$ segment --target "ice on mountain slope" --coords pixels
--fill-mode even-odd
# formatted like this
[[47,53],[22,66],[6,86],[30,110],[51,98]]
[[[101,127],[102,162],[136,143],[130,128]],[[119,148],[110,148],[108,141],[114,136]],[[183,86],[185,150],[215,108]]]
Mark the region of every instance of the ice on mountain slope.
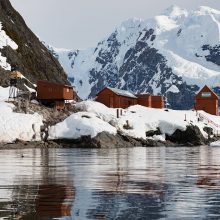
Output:
[[188,11],[185,9],[183,9],[175,5],[173,5],[171,6],[165,10],[162,14],[171,18],[176,19],[180,19],[184,17],[188,16]]
[[[209,55],[209,51],[203,49],[204,44],[213,47],[220,44],[220,12],[211,8],[203,6],[193,11],[187,11],[176,6],[172,6],[163,13],[151,19],[144,21],[137,19],[130,19],[124,22],[119,26],[115,30],[111,35],[99,43],[96,48],[90,48],[89,50],[77,51],[77,54],[71,58],[63,52],[57,50],[57,54],[60,56],[59,60],[70,77],[75,79],[73,83],[80,97],[84,98],[88,97],[93,87],[100,86],[106,85],[105,76],[102,77],[102,85],[100,85],[100,81],[96,80],[93,74],[95,71],[101,74],[107,74],[118,75],[122,64],[126,62],[126,53],[135,46],[138,41],[147,42],[149,47],[157,49],[159,53],[165,57],[167,66],[171,68],[174,74],[181,77],[183,81],[190,85],[197,85],[201,88],[205,83],[211,86],[215,86],[220,85],[220,67],[216,64],[207,61],[205,56]],[[155,73],[148,85],[156,92],[161,92],[161,86],[157,85],[160,82],[153,79],[158,78]],[[129,72],[125,72],[120,76],[118,84],[121,88],[125,83],[124,77]],[[154,39],[150,38],[146,40],[145,36],[150,30],[153,30]],[[172,80],[167,78],[167,83],[172,84]],[[143,52],[140,50],[135,59]],[[162,74],[160,68],[158,74]],[[143,72],[143,74],[148,74],[148,72]]]
[[175,93],[179,93],[180,92],[178,88],[174,85],[173,85],[165,92],[168,93],[168,92]]
[[[5,32],[2,28],[2,25],[0,21],[0,49],[1,49],[6,46],[10,46],[12,49],[16,50],[18,47],[18,45],[7,36]],[[3,69],[7,70],[11,70],[11,68],[10,64],[7,63],[7,58],[3,56],[2,55],[0,51],[0,65]]]
[[170,15],[166,16],[162,15],[156,17],[148,22],[147,25],[155,29],[157,36],[153,46],[162,54],[166,57],[168,66],[172,68],[174,73],[181,77],[189,84],[195,84],[200,86],[204,85],[204,79],[206,84],[213,86],[213,78],[219,80],[220,72],[220,67],[205,60],[206,53],[202,49],[202,45],[210,45],[214,46],[220,44],[219,30],[220,32],[219,23],[219,19],[217,24],[215,19],[213,19],[214,15],[209,13],[201,13],[204,11],[204,7],[199,8],[198,10],[187,13],[182,13],[181,16],[175,16],[175,14],[180,15],[179,11],[185,11],[181,9],[177,10],[177,7],[173,7],[173,10],[169,9]]
[[[53,55],[53,56],[57,58],[67,74],[72,84],[75,88],[75,91],[79,94],[89,94],[91,90],[91,86],[89,82],[89,73],[88,71],[92,68],[93,64],[95,61],[94,48],[89,49],[85,50],[81,50],[79,54],[77,50],[72,50],[57,48],[55,48],[49,45],[47,45],[43,42],[48,49]],[[82,95],[81,98],[88,98],[86,97]],[[90,62],[86,61],[90,60]]]
[[[80,50],[79,52],[70,50],[68,51],[60,49],[53,48],[53,51],[57,54],[54,56],[58,56],[58,59],[70,78],[74,78],[74,82],[71,83],[75,86],[77,92],[81,98],[86,99],[89,95],[91,91],[92,86],[94,86],[96,82],[90,83],[90,72],[92,69],[101,70],[102,66],[101,64],[97,62],[97,57],[99,53],[103,51],[111,53],[109,50],[109,45],[113,39],[111,40],[112,36],[116,36],[116,40],[120,46],[120,49],[117,55],[115,62],[119,70],[124,61],[124,57],[128,49],[129,48],[134,46],[139,35],[139,31],[143,30],[143,21],[139,19],[129,19],[116,28],[113,34],[107,38],[100,42],[98,44],[96,48],[90,48],[86,50]],[[69,56],[70,53],[77,53],[76,56],[72,57]],[[50,52],[52,50],[49,48]]]
[[91,91],[91,87],[94,85],[89,82],[89,69],[90,71],[93,67],[93,63],[94,65],[96,57],[94,54],[94,49],[87,49],[89,50],[80,51],[80,52],[74,61],[74,65],[69,75],[67,75],[74,78],[74,82],[72,84],[75,86],[77,94],[82,94],[80,97],[84,99],[88,97],[88,96]]
[[[134,47],[137,39],[139,36],[139,31],[140,31],[144,28],[144,24],[142,20],[140,19],[135,18],[133,19],[129,19],[121,24],[120,26],[116,28],[117,34],[117,39],[120,44],[120,49],[116,60],[116,64],[119,70],[124,60],[125,55],[129,47]],[[106,47],[109,45],[105,45]],[[104,49],[103,47],[102,49]]]

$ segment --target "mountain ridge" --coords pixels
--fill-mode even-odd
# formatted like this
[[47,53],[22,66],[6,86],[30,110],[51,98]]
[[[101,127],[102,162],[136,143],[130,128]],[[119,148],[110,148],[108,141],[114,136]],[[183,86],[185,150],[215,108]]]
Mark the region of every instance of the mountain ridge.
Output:
[[[215,92],[219,94],[220,76],[220,12],[214,9],[208,7],[202,6],[193,11],[187,11],[176,6],[172,6],[164,12],[153,18],[144,21],[140,19],[130,19],[117,26],[113,32],[103,40],[99,42],[95,48],[91,48],[82,51],[78,50],[63,51],[52,49],[53,53],[63,66],[81,98],[93,98],[103,87],[108,86],[128,90],[135,93],[142,93],[161,94],[167,96],[168,101],[172,108],[184,109],[192,108],[195,94],[203,85],[207,84],[214,88]],[[178,89],[180,93],[173,93],[169,89],[174,84]]]

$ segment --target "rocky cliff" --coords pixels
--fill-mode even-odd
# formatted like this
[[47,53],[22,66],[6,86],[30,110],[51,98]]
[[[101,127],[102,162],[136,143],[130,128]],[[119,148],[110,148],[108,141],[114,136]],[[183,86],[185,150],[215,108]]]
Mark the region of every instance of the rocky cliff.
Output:
[[46,80],[68,84],[67,76],[63,69],[59,63],[48,51],[35,35],[27,26],[25,22],[18,12],[13,8],[9,0],[0,0],[0,84],[3,85],[7,84],[8,75],[11,68],[16,69],[22,72],[25,77],[26,77],[34,83],[39,79]]

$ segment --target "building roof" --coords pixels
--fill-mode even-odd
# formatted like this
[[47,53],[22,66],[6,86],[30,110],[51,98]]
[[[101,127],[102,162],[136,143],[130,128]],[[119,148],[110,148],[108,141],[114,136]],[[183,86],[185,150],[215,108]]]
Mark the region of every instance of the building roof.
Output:
[[52,85],[56,86],[54,85],[59,86],[66,87],[74,89],[73,88],[73,86],[60,83],[57,83],[43,80],[38,80],[37,83],[38,85],[38,83],[43,84],[51,85],[54,86]]
[[197,93],[196,98],[198,98],[201,92],[205,91],[203,90],[208,90],[209,91],[213,94],[216,99],[219,99],[218,95],[206,85]]
[[114,88],[108,87],[106,87],[116,94],[121,96],[133,98],[137,98],[135,95],[128,91]]

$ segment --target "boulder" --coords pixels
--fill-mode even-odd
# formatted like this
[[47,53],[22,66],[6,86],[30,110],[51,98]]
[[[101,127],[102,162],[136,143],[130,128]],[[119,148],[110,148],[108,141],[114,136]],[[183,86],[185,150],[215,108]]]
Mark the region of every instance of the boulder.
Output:
[[162,134],[159,128],[156,129],[158,130],[150,130],[146,132],[146,137],[153,137],[155,135],[161,135]]
[[188,125],[185,131],[182,131],[178,129],[171,135],[166,135],[166,140],[179,144],[186,145],[191,145],[195,146],[207,144],[207,141],[202,134],[200,130],[197,126],[191,125],[189,127]]

